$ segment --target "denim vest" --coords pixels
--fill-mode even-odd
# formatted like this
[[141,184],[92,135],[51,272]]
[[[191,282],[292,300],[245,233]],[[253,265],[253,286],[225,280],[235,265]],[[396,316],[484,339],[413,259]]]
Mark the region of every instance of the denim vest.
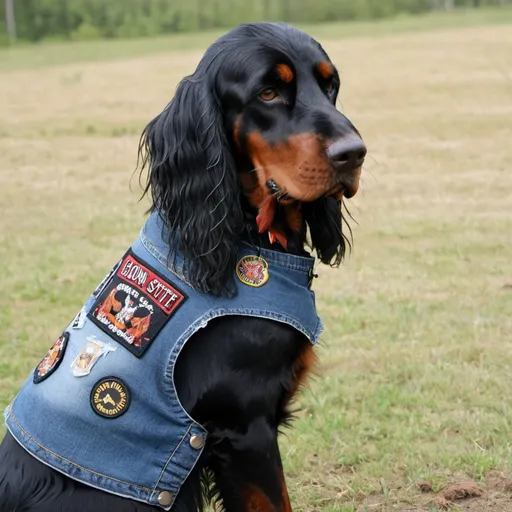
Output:
[[82,309],[52,347],[5,411],[7,428],[17,441],[38,460],[74,479],[110,493],[170,509],[182,485],[201,455],[208,432],[188,415],[180,403],[174,384],[173,374],[176,361],[186,341],[212,319],[225,315],[255,316],[289,324],[315,344],[321,331],[321,322],[316,314],[314,294],[309,288],[314,260],[257,248],[241,243],[238,258],[239,263],[234,271],[238,292],[234,298],[216,297],[189,287],[183,271],[183,259],[179,256],[171,266],[167,261],[168,247],[165,230],[159,216],[155,213],[149,217],[136,241],[89,298]]

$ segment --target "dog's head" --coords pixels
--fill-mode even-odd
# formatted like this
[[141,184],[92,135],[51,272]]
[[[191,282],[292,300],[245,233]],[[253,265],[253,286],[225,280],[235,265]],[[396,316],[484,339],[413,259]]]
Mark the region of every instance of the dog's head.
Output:
[[188,263],[188,275],[192,285],[212,293],[232,293],[234,289],[232,279],[238,240],[247,219],[245,210],[253,208],[257,213],[259,232],[269,231],[271,238],[286,246],[288,237],[294,233],[305,240],[306,225],[310,231],[312,245],[323,262],[339,264],[345,249],[345,239],[341,230],[342,218],[340,209],[343,196],[352,197],[357,191],[366,148],[358,132],[349,120],[334,107],[340,86],[337,70],[321,46],[308,35],[282,23],[243,24],[217,40],[206,52],[193,75],[182,80],[173,99],[161,114],[149,123],[142,136],[140,150],[143,166],[149,170],[146,192],[151,190],[154,208],[159,210],[173,237],[178,233],[180,248]]

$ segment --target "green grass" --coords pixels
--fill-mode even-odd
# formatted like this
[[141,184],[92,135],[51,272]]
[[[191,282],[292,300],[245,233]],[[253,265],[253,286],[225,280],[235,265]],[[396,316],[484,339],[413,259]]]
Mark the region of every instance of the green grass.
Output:
[[[192,50],[201,51],[228,29],[222,29],[195,33],[188,33],[149,38],[102,40],[87,42],[76,41],[70,42],[44,42],[37,45],[35,50],[33,45],[22,43],[6,49],[0,49],[0,69],[14,69],[44,66],[52,66],[93,60],[97,61],[106,60],[134,58],[153,53]],[[483,24],[510,24],[512,20],[512,7],[492,8],[488,7],[480,9],[461,9],[449,12],[433,12],[415,16],[405,15],[379,21],[362,21],[342,23],[330,23],[311,25],[296,25],[318,38],[327,39],[335,39],[349,37],[383,36],[393,34],[430,30],[437,30],[456,27],[471,27]]]
[[[477,24],[476,14],[450,15],[454,27],[437,30],[444,16],[378,22],[361,32],[362,24],[314,27],[341,72],[343,109],[363,134],[370,151],[360,193],[349,204],[355,218],[353,254],[339,270],[318,267],[319,278],[315,283],[318,307],[326,328],[319,347],[320,368],[297,404],[298,418],[280,441],[294,510],[336,512],[439,511],[445,506],[440,500],[447,484],[472,479],[485,490],[484,496],[452,503],[452,511],[510,512],[510,495],[506,488],[511,467],[512,403],[509,398],[512,357],[512,145],[511,103],[512,31],[487,10]],[[138,135],[145,123],[167,103],[178,80],[193,69],[201,53],[163,50],[163,39],[141,41],[114,41],[13,49],[3,64],[0,92],[5,107],[0,130],[0,260],[3,266],[0,275],[0,405],[5,406],[91,291],[140,230],[145,205],[137,203],[140,192],[133,178]],[[416,483],[421,479],[432,484],[433,493],[422,493]],[[197,49],[212,38],[209,34],[198,37]],[[82,62],[73,57],[74,48],[83,48]],[[97,54],[97,48],[111,48],[111,53]],[[122,60],[139,50],[138,59]]]

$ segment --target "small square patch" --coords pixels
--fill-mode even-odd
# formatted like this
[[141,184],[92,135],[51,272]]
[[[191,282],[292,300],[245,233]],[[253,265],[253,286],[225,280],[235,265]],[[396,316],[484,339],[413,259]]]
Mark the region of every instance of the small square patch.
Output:
[[89,374],[99,358],[103,356],[104,357],[110,352],[117,350],[117,347],[99,340],[94,336],[90,336],[87,340],[86,344],[82,350],[73,361],[71,365],[72,372],[75,377],[81,377]]
[[99,327],[136,356],[140,358],[152,342],[158,333],[187,297],[158,272],[133,254],[131,250],[127,252],[108,283],[101,291],[87,316]]
[[83,308],[79,312],[74,319],[71,324],[71,328],[76,330],[77,329],[82,329],[84,325],[86,316],[86,311],[85,307],[81,307]]

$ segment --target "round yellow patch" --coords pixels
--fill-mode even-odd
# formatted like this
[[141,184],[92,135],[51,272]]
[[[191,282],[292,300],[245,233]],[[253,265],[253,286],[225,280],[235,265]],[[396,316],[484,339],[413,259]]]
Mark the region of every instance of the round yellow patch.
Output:
[[269,278],[269,270],[267,261],[261,257],[254,255],[247,255],[240,259],[237,264],[236,271],[237,276],[241,282],[249,286],[255,287],[259,287],[265,284]]

